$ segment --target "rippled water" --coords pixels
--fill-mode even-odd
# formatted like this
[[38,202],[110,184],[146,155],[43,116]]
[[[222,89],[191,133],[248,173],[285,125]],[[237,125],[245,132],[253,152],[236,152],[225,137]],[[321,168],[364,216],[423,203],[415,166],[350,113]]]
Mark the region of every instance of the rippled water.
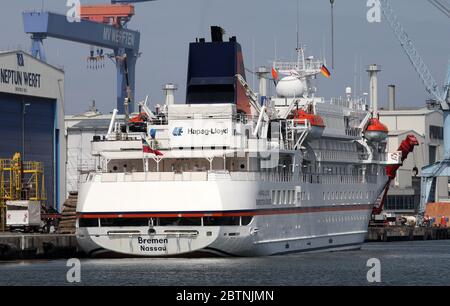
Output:
[[[193,259],[173,258],[151,259],[81,259],[81,285],[234,285],[238,286],[249,285],[367,285],[366,273],[369,269],[366,265],[369,258],[378,258],[381,262],[381,285],[450,285],[450,239],[441,241],[428,241],[373,243],[365,244],[360,251],[290,255],[253,258],[215,258]],[[65,285],[67,271],[66,260],[52,260],[50,261],[26,261],[0,262],[0,285]]]

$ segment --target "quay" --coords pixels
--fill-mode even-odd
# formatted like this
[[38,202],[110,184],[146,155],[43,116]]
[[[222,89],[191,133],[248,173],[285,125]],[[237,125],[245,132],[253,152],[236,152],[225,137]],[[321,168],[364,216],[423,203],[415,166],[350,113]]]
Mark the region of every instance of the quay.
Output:
[[74,234],[63,234],[15,233],[4,232],[0,234],[0,260],[15,259],[45,259],[68,258],[84,256],[77,246],[76,238]]
[[440,227],[423,227],[401,226],[388,226],[384,227],[369,227],[368,231],[366,235],[366,242],[377,242],[400,241],[427,240],[437,240],[450,239],[450,228],[448,227],[444,228]]
[[[68,258],[76,257],[79,258],[86,256],[79,248],[74,234],[50,234],[28,233],[18,233],[0,232],[0,260],[25,259],[45,259]],[[365,241],[370,242],[407,241],[420,240],[439,240],[450,239],[450,228],[428,227],[389,226],[387,227],[369,227]]]

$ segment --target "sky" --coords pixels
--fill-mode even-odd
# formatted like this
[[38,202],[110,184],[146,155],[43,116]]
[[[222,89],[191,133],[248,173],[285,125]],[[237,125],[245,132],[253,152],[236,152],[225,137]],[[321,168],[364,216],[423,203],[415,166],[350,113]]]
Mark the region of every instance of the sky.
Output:
[[[188,44],[198,37],[205,37],[210,41],[210,25],[218,25],[226,29],[226,36],[236,36],[243,49],[246,68],[251,70],[263,65],[270,67],[272,59],[294,60],[295,56],[297,20],[297,0],[160,0],[136,4],[136,15],[129,24],[129,28],[141,32],[141,56],[138,61],[136,76],[136,100],[143,100],[147,94],[151,104],[164,103],[162,85],[169,82],[177,84],[176,103],[184,103],[188,53]],[[381,65],[382,70],[379,76],[379,107],[387,106],[387,86],[394,83],[397,87],[397,107],[421,107],[429,96],[385,19],[378,23],[369,23],[366,18],[367,11],[366,0],[335,0],[335,69],[331,71],[331,29],[329,0],[299,0],[299,33],[301,42],[306,45],[307,55],[324,56],[333,76],[329,80],[321,77],[317,80],[318,94],[327,98],[343,96],[348,85],[358,94],[368,91],[368,76],[365,70],[367,65],[375,63]],[[100,112],[109,113],[116,106],[116,73],[115,66],[110,60],[102,70],[87,69],[86,61],[90,46],[49,38],[45,42],[48,62],[65,69],[65,109],[67,114],[77,114],[86,111],[94,99]],[[393,8],[438,83],[443,84],[450,56],[450,40],[446,39],[450,31],[450,19],[425,0],[391,0]],[[47,10],[64,14],[67,10],[66,0],[3,0],[0,16],[0,50],[20,48],[29,49],[31,39],[23,32],[22,12],[32,10]],[[257,92],[257,80],[248,72],[247,79]],[[108,1],[81,0],[82,4],[108,3]]]

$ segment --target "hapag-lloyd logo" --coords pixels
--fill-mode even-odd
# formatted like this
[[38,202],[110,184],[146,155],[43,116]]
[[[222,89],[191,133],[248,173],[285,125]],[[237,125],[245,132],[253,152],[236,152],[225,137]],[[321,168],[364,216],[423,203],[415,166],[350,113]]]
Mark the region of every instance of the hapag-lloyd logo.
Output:
[[206,136],[211,135],[219,135],[217,136],[223,135],[227,135],[229,131],[229,129],[227,128],[207,128],[209,129],[203,128],[199,129],[189,128],[188,130],[188,134],[191,135],[202,135]]
[[181,127],[175,127],[172,133],[174,137],[175,136],[181,136],[183,133],[183,128]]

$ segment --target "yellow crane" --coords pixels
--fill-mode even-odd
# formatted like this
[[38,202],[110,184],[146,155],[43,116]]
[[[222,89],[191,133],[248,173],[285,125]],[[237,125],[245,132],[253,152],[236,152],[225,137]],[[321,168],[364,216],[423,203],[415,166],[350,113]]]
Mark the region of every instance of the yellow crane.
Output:
[[5,231],[6,215],[6,202],[9,201],[23,200],[38,201],[42,205],[46,200],[44,177],[44,168],[42,162],[30,161],[22,161],[20,153],[15,153],[12,159],[0,159],[0,230]]

